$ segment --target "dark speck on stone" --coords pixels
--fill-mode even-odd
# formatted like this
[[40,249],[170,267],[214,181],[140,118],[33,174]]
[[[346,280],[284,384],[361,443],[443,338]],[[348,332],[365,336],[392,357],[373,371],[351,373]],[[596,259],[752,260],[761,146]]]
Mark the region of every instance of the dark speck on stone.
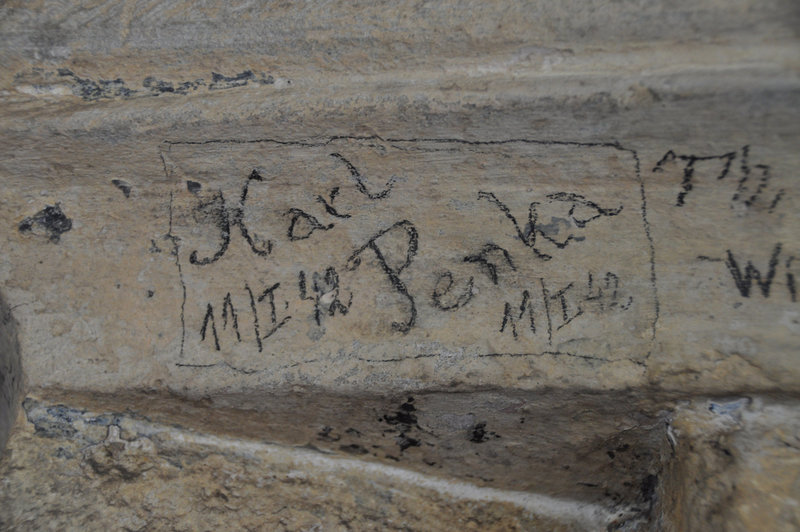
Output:
[[347,445],[343,445],[339,449],[350,454],[354,454],[359,455],[368,454],[368,450],[362,446],[358,444],[351,444]]
[[469,436],[470,434],[469,441],[476,443],[482,443],[487,441],[492,438],[500,438],[500,435],[492,431],[486,431],[486,422],[482,422],[474,425],[470,431]]
[[201,190],[202,186],[200,183],[194,181],[188,180],[186,181],[187,189],[188,191],[194,194],[196,194]]
[[58,203],[53,206],[47,206],[33,216],[26,218],[19,224],[18,229],[21,233],[31,233],[37,235],[47,236],[51,242],[58,243],[62,234],[72,229],[72,220],[65,215],[61,209],[60,204]]
[[122,191],[125,197],[129,199],[131,192],[132,188],[130,184],[125,181],[117,179],[112,180],[112,184]]
[[470,432],[470,441],[476,443],[483,443],[486,439],[485,423],[478,423],[474,425]]
[[395,425],[399,424],[411,426],[415,425],[417,422],[417,417],[412,413],[417,410],[413,404],[410,404],[414,399],[409,397],[410,401],[403,403],[393,415],[385,415],[383,419],[386,422],[391,425]]
[[643,479],[641,486],[641,496],[644,501],[650,501],[653,499],[658,483],[658,477],[654,475],[650,474]]
[[405,433],[401,433],[396,439],[396,441],[402,452],[411,447],[420,447],[420,442],[418,439],[407,436]]

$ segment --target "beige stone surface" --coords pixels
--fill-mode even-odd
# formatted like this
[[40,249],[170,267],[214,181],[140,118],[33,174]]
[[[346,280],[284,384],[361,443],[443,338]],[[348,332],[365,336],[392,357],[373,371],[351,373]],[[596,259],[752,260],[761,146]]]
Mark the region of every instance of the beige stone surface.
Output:
[[[143,495],[171,477],[180,485],[214,485],[221,470],[243,468],[247,513],[263,502],[252,486],[273,466],[268,445],[373,468],[369,474],[341,473],[365,499],[339,512],[328,494],[339,478],[303,461],[310,486],[280,492],[297,507],[283,526],[334,528],[360,514],[352,529],[389,526],[423,529],[435,517],[439,527],[521,529],[540,527],[604,528],[622,513],[621,527],[693,528],[709,518],[721,528],[760,530],[759,519],[771,511],[775,529],[796,527],[792,402],[800,389],[799,198],[800,9],[789,1],[420,2],[378,3],[5,2],[0,9],[0,260],[2,386],[25,381],[30,400],[2,465],[8,528],[44,526],[43,495],[70,493],[56,480],[36,484],[39,496],[16,499],[28,478],[48,479],[50,463],[85,492],[112,485],[69,512],[62,526],[112,522],[113,515],[90,507],[125,507],[131,528],[199,527],[213,499],[194,491],[180,504],[193,509],[183,517]],[[160,431],[199,431],[211,447],[262,445],[257,464],[185,439],[151,443],[71,419],[71,429],[47,436],[36,429],[41,408],[148,417]],[[731,465],[705,447],[701,433],[723,437],[702,406],[721,397],[767,398],[763,424],[736,425]],[[468,493],[450,510],[446,482],[516,493],[513,498],[473,508]],[[687,487],[702,464],[719,486],[693,497],[720,510],[688,509]],[[518,496],[543,496],[572,508],[564,514],[526,513]],[[400,497],[409,522],[370,493],[373,472],[378,486]],[[397,476],[400,470],[434,479],[436,498]],[[597,523],[572,519],[584,504],[604,513]],[[175,472],[166,456],[193,457],[189,469]],[[14,399],[4,390],[2,418],[14,419]],[[301,501],[301,493],[325,494],[318,508]],[[24,374],[8,364],[18,345]],[[253,512],[242,523],[265,527]]]
[[[398,5],[376,17],[343,4],[327,11],[220,7],[218,37],[203,41],[197,34],[207,21],[204,9],[175,5],[5,6],[3,154],[4,293],[16,311],[30,385],[102,390],[149,386],[195,396],[252,387],[314,386],[329,389],[415,390],[435,386],[581,387],[611,390],[652,384],[669,389],[796,388],[797,305],[796,105],[798,61],[792,3],[764,3],[741,23],[749,4],[707,3],[705,8],[683,5],[635,10],[643,25],[658,18],[673,29],[662,33],[633,28],[629,4],[468,6],[460,9]],[[387,259],[408,295],[397,289],[369,245],[358,257],[364,266],[348,268],[348,259],[374,237],[405,219],[377,243],[396,246]],[[239,338],[201,341],[208,303],[214,307],[209,336],[237,336],[221,315],[227,293],[240,320]],[[203,268],[190,262],[191,253],[220,250],[222,214],[228,217],[230,250]],[[332,267],[340,279],[340,295],[314,292],[314,278]],[[40,221],[57,205],[63,215],[57,237]],[[402,257],[411,245],[412,227],[418,251],[404,268]],[[365,27],[345,29],[340,22],[351,16]],[[435,30],[439,19],[464,33]],[[298,234],[309,238],[289,240],[292,219]],[[299,273],[305,273],[307,291],[299,290]],[[273,245],[269,257],[252,250]],[[253,314],[247,287],[258,300]],[[311,318],[322,304],[325,320]],[[694,37],[679,37],[689,23]],[[250,227],[252,247],[241,229]]]
[[[161,151],[167,174],[172,182],[170,235],[175,241],[182,290],[180,352],[175,358],[176,372],[211,393],[251,382],[280,386],[313,375],[315,386],[372,389],[419,387],[458,382],[468,385],[506,382],[501,370],[519,375],[514,387],[540,387],[552,381],[602,388],[641,375],[652,343],[656,318],[656,299],[635,154],[612,146],[530,141],[486,142],[401,140],[367,137],[288,143],[281,141],[215,142],[166,144]],[[601,367],[609,383],[582,378],[580,368]],[[607,234],[615,234],[627,244],[608,254]],[[529,374],[531,366],[540,370],[544,379]],[[368,368],[382,369],[380,377],[370,376]],[[581,262],[584,257],[596,257],[590,267]]]
[[111,396],[48,391],[42,400],[54,405],[103,412],[137,412],[156,423],[249,440],[317,450],[322,453],[355,458],[372,463],[397,466],[435,477],[457,480],[479,486],[525,492],[625,509],[635,515],[646,509],[650,501],[642,487],[648,477],[659,475],[665,445],[665,402],[632,395],[552,392],[545,394],[511,394],[505,391],[460,393],[427,393],[387,398],[363,394],[325,395],[258,393],[194,402],[152,394],[115,393]]
[[[136,415],[120,413],[99,413],[43,403],[29,397],[25,405],[25,415],[4,459],[0,527],[16,530],[154,530],[213,530],[233,528],[251,530],[601,530],[630,516],[625,512],[612,512],[600,506],[556,499],[531,493],[504,491],[434,478],[393,467],[379,467],[351,458],[337,458],[311,450],[222,438],[152,423]],[[35,466],[43,461],[51,465],[46,469]]]
[[668,517],[662,523],[665,530],[692,530],[706,528],[735,531],[756,530],[792,530],[800,527],[798,500],[800,493],[800,448],[797,443],[800,430],[796,400],[740,397],[720,400],[698,401],[680,406],[673,417],[669,433],[676,458],[671,462],[662,493]]

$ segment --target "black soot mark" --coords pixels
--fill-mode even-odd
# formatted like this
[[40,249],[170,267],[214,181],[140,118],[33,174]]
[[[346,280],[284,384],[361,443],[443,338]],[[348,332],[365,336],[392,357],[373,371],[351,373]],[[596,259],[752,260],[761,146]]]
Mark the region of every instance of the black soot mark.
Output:
[[194,181],[188,180],[186,182],[187,189],[190,193],[195,194],[199,193],[202,187],[203,186],[199,183]]
[[65,68],[59,68],[56,73],[61,78],[66,78],[72,82],[72,93],[88,101],[97,101],[103,99],[121,98],[128,99],[133,98],[159,96],[163,94],[178,94],[185,95],[205,88],[212,90],[228,89],[245,86],[250,84],[265,85],[272,85],[276,82],[273,76],[262,73],[258,76],[251,70],[246,70],[232,76],[228,76],[215,72],[211,73],[212,80],[208,83],[202,78],[172,82],[158,79],[153,76],[146,77],[142,82],[142,89],[138,89],[128,85],[122,78],[110,79],[98,79],[82,78],[69,69]]
[[494,432],[486,430],[486,422],[481,422],[476,424],[470,429],[469,434],[469,441],[476,443],[483,443],[490,440],[492,438],[500,438],[500,436]]
[[136,92],[127,87],[124,81],[120,78],[109,80],[104,79],[92,80],[88,78],[81,78],[68,69],[61,67],[58,71],[58,76],[70,78],[73,82],[73,93],[88,101],[97,100],[102,98],[125,97],[130,97]]
[[338,435],[333,433],[333,428],[329,426],[324,426],[317,434],[317,438],[324,441],[331,442],[335,442],[340,440],[342,438]]
[[201,86],[205,85],[203,79],[198,79],[190,81],[185,81],[177,83],[177,85],[171,82],[160,80],[154,77],[150,76],[143,80],[143,87],[150,90],[154,95],[165,93],[183,94],[184,95],[196,90]]
[[367,454],[370,452],[361,445],[357,444],[349,444],[340,446],[340,450],[350,454],[359,455]]
[[72,229],[72,220],[65,215],[61,209],[60,204],[52,206],[47,206],[43,209],[34,215],[26,218],[19,224],[18,229],[22,233],[30,233],[40,235],[47,236],[51,242],[58,243],[62,234]]
[[421,444],[419,440],[408,436],[404,433],[402,433],[395,439],[402,452],[411,447],[419,447]]
[[410,397],[392,414],[383,415],[383,421],[390,425],[396,426],[399,433],[394,439],[400,449],[401,453],[411,447],[417,447],[421,446],[421,442],[418,438],[412,437],[409,433],[414,430],[421,429],[417,423],[417,417],[415,413],[417,410],[413,403],[415,398]]
[[642,481],[641,486],[641,497],[643,501],[648,502],[652,502],[654,498],[657,486],[658,486],[658,477],[652,474],[648,474]]
[[382,416],[384,421],[391,425],[406,425],[410,427],[417,424],[417,417],[413,412],[417,411],[413,403],[415,398],[409,397],[407,401],[401,405],[399,409],[394,414]]
[[123,180],[115,179],[112,180],[112,184],[122,191],[126,198],[129,198],[131,193],[132,188],[130,184]]
[[244,86],[252,82],[264,85],[269,85],[274,84],[275,80],[271,75],[265,77],[263,73],[259,79],[252,70],[247,70],[229,77],[216,72],[212,72],[212,80],[208,87],[211,90],[225,89]]

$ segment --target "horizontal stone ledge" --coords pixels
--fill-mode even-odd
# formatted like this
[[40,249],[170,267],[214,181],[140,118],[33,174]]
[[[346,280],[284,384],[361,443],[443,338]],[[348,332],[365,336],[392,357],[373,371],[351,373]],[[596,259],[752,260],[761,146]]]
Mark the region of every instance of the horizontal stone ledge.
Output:
[[416,65],[405,71],[399,69],[354,71],[346,67],[325,72],[302,65],[283,64],[279,67],[263,64],[260,56],[242,56],[236,65],[227,67],[225,74],[215,71],[223,68],[166,70],[149,65],[164,62],[162,57],[93,57],[90,71],[66,61],[58,66],[36,67],[20,64],[13,77],[0,81],[0,99],[12,109],[42,104],[67,115],[83,109],[106,109],[112,102],[127,102],[138,106],[179,107],[189,100],[198,105],[236,105],[237,100],[246,99],[240,104],[251,106],[261,98],[264,105],[287,98],[312,104],[315,100],[344,101],[349,95],[361,102],[418,95],[445,101],[469,98],[479,101],[555,99],[583,99],[605,95],[629,107],[673,99],[741,91],[797,90],[800,70],[794,42],[747,47],[718,45],[692,46],[641,46],[634,50],[593,50],[580,54],[557,54],[556,61],[547,55],[520,60],[517,52],[474,58],[445,58],[440,63]]
[[[0,497],[1,525],[19,527],[37,523],[41,502],[37,497],[58,495],[65,506],[51,522],[70,527],[84,520],[96,504],[116,511],[95,516],[102,522],[113,517],[115,524],[153,520],[184,523],[199,519],[206,523],[220,517],[219,510],[237,510],[236,522],[275,525],[317,520],[334,525],[346,520],[366,526],[403,527],[415,522],[417,526],[444,526],[469,518],[482,522],[504,523],[515,528],[544,527],[553,530],[599,530],[634,517],[636,512],[529,492],[511,491],[445,479],[389,465],[321,453],[315,450],[217,436],[153,422],[130,411],[115,413],[81,411],[61,404],[41,403],[31,398],[26,401],[27,421],[21,420],[7,457],[0,464],[5,485],[13,488]],[[96,485],[118,486],[114,491],[129,501],[122,508],[114,495],[108,499]],[[69,493],[51,482],[55,475],[72,476]],[[48,473],[30,460],[36,455],[50,455]],[[140,497],[156,488],[161,494],[154,507]],[[186,504],[181,512],[163,505],[166,501]],[[314,502],[308,501],[307,490],[315,490]],[[147,516],[141,511],[147,505]]]
[[[748,508],[777,504],[785,513],[761,518],[777,524],[787,517],[791,500],[773,503],[754,490],[763,483],[781,487],[790,479],[785,468],[797,460],[797,395],[701,397],[631,393],[558,392],[527,394],[503,391],[443,392],[391,397],[326,395],[321,393],[247,394],[196,401],[150,393],[89,394],[65,390],[40,390],[29,395],[0,466],[7,487],[0,496],[3,524],[36,524],[44,495],[59,495],[57,522],[65,524],[84,519],[96,504],[116,511],[97,516],[129,522],[208,520],[237,509],[237,520],[280,523],[347,518],[368,525],[398,526],[397,519],[446,528],[464,518],[522,529],[542,527],[553,530],[605,530],[610,526],[694,526],[711,520],[722,525],[738,519],[754,524]],[[721,515],[708,508],[722,499],[732,501]],[[161,494],[156,501],[141,498],[155,489]],[[182,501],[184,511],[177,511],[165,501]],[[70,476],[69,491],[57,479]],[[315,494],[313,504],[306,496],[310,489]]]
[[[632,505],[639,499],[641,480],[656,470],[661,446],[668,444],[664,434],[666,414],[675,404],[675,397],[648,397],[634,393],[550,392],[528,393],[503,390],[462,392],[431,391],[406,395],[332,394],[317,390],[221,394],[194,401],[158,393],[122,391],[114,394],[95,394],[78,391],[49,389],[36,391],[25,403],[26,415],[41,434],[61,437],[72,432],[70,414],[39,404],[64,405],[72,412],[126,412],[136,418],[226,437],[313,449],[323,454],[357,458],[490,487],[532,492],[607,505],[626,500]],[[603,483],[590,480],[602,475]]]

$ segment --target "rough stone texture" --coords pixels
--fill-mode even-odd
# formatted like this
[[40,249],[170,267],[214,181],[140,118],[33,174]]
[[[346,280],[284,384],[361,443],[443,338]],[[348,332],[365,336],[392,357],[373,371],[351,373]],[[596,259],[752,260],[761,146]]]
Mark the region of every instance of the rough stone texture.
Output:
[[[119,529],[215,530],[232,527],[249,530],[404,530],[428,529],[455,530],[583,530],[615,522],[623,513],[611,514],[600,506],[564,502],[542,496],[475,488],[466,484],[437,480],[391,467],[377,467],[352,459],[333,459],[314,450],[300,451],[274,445],[236,441],[155,425],[136,416],[121,414],[100,415],[27,399],[25,407],[27,418],[15,436],[14,449],[7,460],[0,506],[2,527],[21,530],[62,529],[100,530]],[[33,465],[41,461],[51,465],[47,470]]]
[[[278,463],[269,458],[276,445],[312,480],[302,488],[281,481],[292,515],[261,523],[256,513],[241,516],[242,525],[338,528],[445,528],[554,528],[696,529],[711,521],[720,529],[796,528],[796,424],[789,408],[800,389],[798,284],[800,70],[798,5],[790,0],[705,2],[338,3],[6,2],[0,9],[0,179],[0,283],[17,332],[29,399],[2,463],[4,527],[43,528],[54,515],[41,500],[59,500],[67,527],[113,522],[105,507],[126,508],[129,529],[209,526],[225,468],[243,469],[241,508],[284,506],[251,489]],[[179,490],[155,498],[163,477],[208,489],[189,493],[172,511],[167,503]],[[741,414],[705,413],[721,396],[752,400]],[[467,502],[479,492],[447,490],[448,482],[504,492],[494,503]],[[370,482],[402,499],[397,509],[379,504]],[[150,420],[127,436],[109,420]],[[342,479],[360,495],[349,503],[332,488]],[[397,471],[414,472],[432,488],[417,488]],[[18,371],[8,370],[2,382],[21,382]],[[255,463],[235,453],[252,445]],[[301,501],[303,494],[323,500],[317,508]],[[75,481],[62,485],[51,466]],[[1,334],[14,339],[6,317]]]
[[663,507],[669,510],[662,523],[665,530],[693,530],[707,528],[718,530],[795,530],[800,528],[800,440],[800,419],[797,400],[740,397],[708,401],[695,401],[679,406],[672,419],[669,435],[673,443],[674,459],[670,461],[661,493]]
[[664,434],[665,419],[660,402],[638,400],[633,396],[555,393],[545,396],[476,391],[468,394],[433,393],[379,400],[363,395],[325,396],[323,405],[303,394],[272,395],[264,398],[264,404],[243,411],[243,401],[259,402],[260,397],[236,398],[237,408],[226,407],[222,401],[195,403],[144,395],[82,396],[73,392],[49,393],[46,400],[54,405],[69,402],[94,410],[146,412],[149,420],[165,425],[177,424],[188,429],[295,447],[316,449],[321,452],[399,466],[438,478],[455,478],[475,485],[532,492],[618,507],[635,514],[651,501],[643,495],[642,485],[649,476],[658,475],[667,440]]
[[23,381],[16,327],[16,323],[6,302],[0,296],[0,449],[4,448],[15,421]]

